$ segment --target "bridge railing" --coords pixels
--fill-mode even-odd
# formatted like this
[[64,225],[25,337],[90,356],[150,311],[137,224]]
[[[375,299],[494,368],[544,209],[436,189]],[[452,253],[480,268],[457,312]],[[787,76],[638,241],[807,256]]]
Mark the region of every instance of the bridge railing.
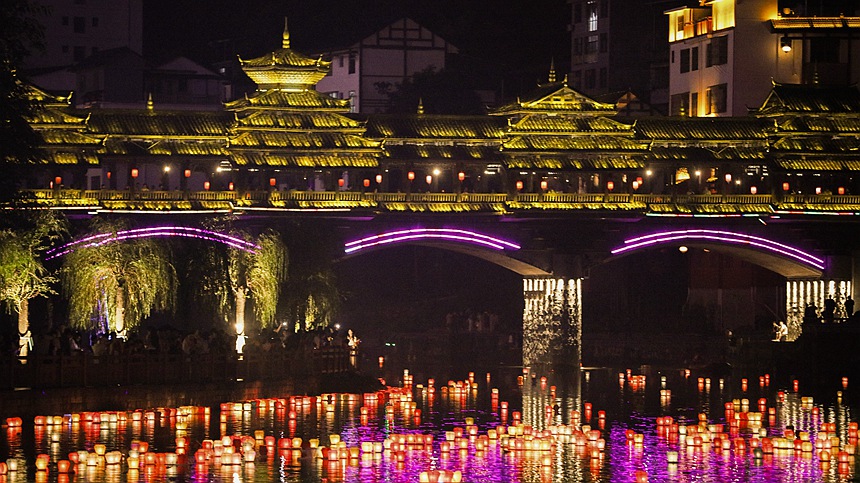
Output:
[[131,385],[146,385],[190,383],[219,383],[240,380],[250,381],[282,379],[288,377],[347,372],[351,369],[349,349],[329,347],[316,349],[245,354],[241,358],[234,354],[203,354],[197,355],[148,353],[95,356],[91,354],[77,354],[69,356],[41,356],[31,355],[23,365],[14,357],[0,358],[0,391],[20,387],[48,388],[71,387],[111,387]]

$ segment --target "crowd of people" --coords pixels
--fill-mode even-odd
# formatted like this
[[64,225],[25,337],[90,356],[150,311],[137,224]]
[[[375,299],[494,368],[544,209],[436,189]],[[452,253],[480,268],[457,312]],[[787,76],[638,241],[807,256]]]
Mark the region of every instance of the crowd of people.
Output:
[[[188,355],[213,354],[227,354],[235,351],[237,335],[220,329],[184,331],[170,326],[141,328],[130,332],[126,337],[119,337],[115,332],[83,331],[63,326],[34,336],[31,354],[38,356],[73,356],[81,354],[90,354],[97,357],[142,354],[181,354]],[[296,332],[281,325],[273,329],[265,329],[245,336],[243,352],[263,353],[329,347],[344,347],[357,345],[358,339],[350,330],[344,331],[332,326]],[[18,342],[5,337],[2,343],[2,352],[8,356],[17,356]]]

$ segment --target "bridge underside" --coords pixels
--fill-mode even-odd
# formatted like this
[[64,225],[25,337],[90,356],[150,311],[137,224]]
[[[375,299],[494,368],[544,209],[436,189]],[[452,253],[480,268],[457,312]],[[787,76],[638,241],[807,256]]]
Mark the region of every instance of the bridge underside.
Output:
[[685,244],[684,246],[700,248],[726,254],[749,263],[760,266],[787,278],[788,279],[803,279],[818,278],[822,276],[823,271],[805,264],[800,263],[792,260],[759,251],[741,247],[723,244],[694,242]]

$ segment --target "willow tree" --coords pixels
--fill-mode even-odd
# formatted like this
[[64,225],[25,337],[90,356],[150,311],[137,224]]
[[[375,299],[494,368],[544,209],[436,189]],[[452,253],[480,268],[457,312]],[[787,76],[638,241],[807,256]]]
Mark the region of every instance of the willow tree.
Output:
[[62,277],[63,290],[69,301],[69,321],[72,326],[84,329],[93,328],[105,331],[112,331],[122,336],[130,329],[134,328],[153,311],[168,311],[175,308],[177,280],[176,272],[170,260],[168,248],[164,241],[152,238],[117,239],[116,233],[123,228],[116,224],[97,223],[95,227],[98,233],[110,232],[114,234],[103,238],[101,242],[80,247],[65,256]]
[[16,221],[16,227],[0,230],[0,300],[5,302],[8,310],[17,314],[19,341],[18,355],[25,358],[32,346],[32,339],[29,328],[29,301],[34,298],[55,293],[52,287],[58,280],[43,265],[41,255],[52,243],[67,231],[66,221],[52,211],[45,210],[31,212],[21,220]]
[[[278,305],[282,295],[282,287],[287,279],[289,260],[288,251],[279,234],[272,231],[267,231],[258,237],[255,243],[258,249],[250,251],[226,245],[220,250],[213,247],[203,252],[201,262],[202,271],[198,270],[201,280],[197,296],[202,303],[214,303],[226,320],[232,317],[228,315],[231,311],[237,338],[237,351],[241,352],[245,337],[245,317],[248,300],[252,301],[255,318],[261,327],[269,327],[274,325]],[[248,233],[232,230],[229,235],[251,242],[252,237]]]

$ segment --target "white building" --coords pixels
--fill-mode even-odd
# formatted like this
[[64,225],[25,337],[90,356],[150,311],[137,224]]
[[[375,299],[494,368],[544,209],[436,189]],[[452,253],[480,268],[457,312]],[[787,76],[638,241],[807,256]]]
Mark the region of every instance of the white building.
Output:
[[322,54],[332,62],[330,73],[316,85],[318,91],[339,99],[350,99],[351,111],[369,113],[384,112],[388,99],[384,91],[386,87],[393,89],[414,74],[432,67],[437,71],[445,68],[447,55],[457,53],[457,48],[409,18],[403,18],[347,47]]
[[854,58],[860,50],[860,18],[848,16],[857,12],[832,12],[832,16],[812,15],[782,6],[780,0],[701,0],[700,6],[673,9],[665,12],[669,19],[670,67],[670,114],[692,116],[745,116],[750,108],[759,107],[770,92],[773,83],[795,84],[849,85],[860,80],[860,62]]

